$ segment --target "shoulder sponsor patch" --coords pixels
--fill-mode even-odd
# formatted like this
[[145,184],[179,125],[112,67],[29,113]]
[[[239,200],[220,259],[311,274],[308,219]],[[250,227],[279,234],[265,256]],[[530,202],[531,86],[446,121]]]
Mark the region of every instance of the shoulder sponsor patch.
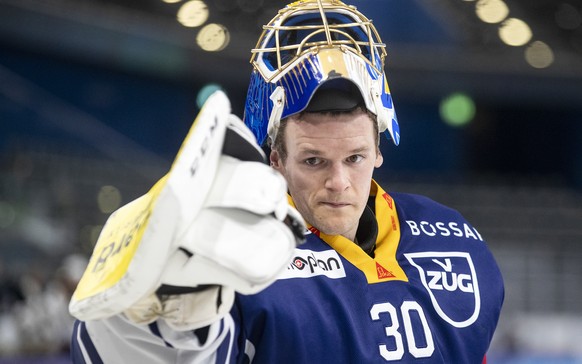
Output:
[[483,238],[475,228],[466,223],[462,223],[453,221],[447,222],[436,222],[420,221],[406,220],[406,222],[412,235],[417,236],[421,236],[433,237],[438,236],[447,237],[451,236],[462,237],[479,241],[483,241]]
[[299,249],[295,249],[295,254],[291,262],[279,277],[279,279],[302,278],[308,278],[322,275],[333,279],[344,278],[346,275],[343,264],[339,255],[335,250],[317,251]]
[[478,281],[473,262],[469,253],[463,252],[419,252],[404,254],[407,259],[418,271],[422,284],[429,294],[434,308],[441,318],[453,326],[460,328],[469,326],[475,322],[479,315],[481,303]]

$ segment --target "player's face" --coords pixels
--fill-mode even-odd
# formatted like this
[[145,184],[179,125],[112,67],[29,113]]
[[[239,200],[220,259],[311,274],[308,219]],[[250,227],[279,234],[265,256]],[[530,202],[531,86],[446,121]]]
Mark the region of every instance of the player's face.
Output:
[[309,113],[304,114],[299,118],[289,118],[285,133],[285,140],[287,148],[287,158],[283,161],[276,150],[271,153],[271,163],[287,180],[289,191],[299,211],[306,221],[325,234],[334,235],[341,235],[353,241],[357,230],[359,219],[366,205],[369,195],[373,170],[381,165],[383,160],[378,150],[373,122],[366,112],[359,110],[353,113],[336,115]]

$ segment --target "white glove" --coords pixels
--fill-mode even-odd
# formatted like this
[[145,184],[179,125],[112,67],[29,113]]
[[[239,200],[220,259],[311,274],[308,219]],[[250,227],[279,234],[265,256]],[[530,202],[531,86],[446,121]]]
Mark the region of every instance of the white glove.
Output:
[[[149,307],[144,310],[166,317],[171,303],[161,300],[159,308],[155,303],[155,293],[161,286],[171,297],[173,292],[182,293],[199,290],[199,286],[216,285],[227,287],[222,294],[235,290],[244,293],[255,293],[272,283],[290,261],[296,245],[303,241],[304,221],[287,203],[286,183],[280,174],[264,164],[264,154],[256,143],[252,134],[241,121],[230,113],[230,105],[224,93],[218,92],[209,98],[193,125],[168,175],[157,183],[147,194],[123,207],[110,216],[99,238],[89,264],[70,302],[69,309],[74,316],[83,320],[104,318],[123,312],[130,317],[140,317],[139,307]],[[228,311],[233,300],[225,296],[223,302],[230,302],[229,307],[213,305],[214,318],[203,314],[192,322],[204,322],[219,318]],[[182,307],[198,308],[195,299],[189,303],[181,302]],[[194,294],[204,293],[208,298],[211,293],[200,291]]]
[[186,331],[208,326],[229,312],[234,301],[235,293],[231,288],[219,286],[211,286],[192,293],[177,294],[169,295],[152,294],[142,299],[135,303],[128,309],[124,313],[130,320],[137,324],[148,324],[162,318],[172,329],[179,331]]
[[167,285],[191,287],[202,284],[217,284],[231,287],[240,293],[249,294],[256,293],[271,283],[290,261],[297,242],[292,230],[286,227],[285,218],[293,221],[299,234],[303,232],[298,223],[301,219],[297,212],[289,206],[286,197],[286,183],[280,174],[264,164],[253,162],[242,162],[231,157],[222,156],[214,185],[207,198],[203,209],[183,234],[176,239],[179,247],[172,256],[162,278],[162,283]]

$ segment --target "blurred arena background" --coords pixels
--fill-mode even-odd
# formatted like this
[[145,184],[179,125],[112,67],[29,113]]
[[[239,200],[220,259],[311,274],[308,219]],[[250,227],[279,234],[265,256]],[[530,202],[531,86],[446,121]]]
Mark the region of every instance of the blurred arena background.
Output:
[[[130,0],[0,0],[0,363],[66,363],[71,320],[67,313],[67,301],[109,213],[143,193],[167,170],[201,103],[212,89],[221,88],[229,94],[235,113],[241,116],[250,69],[249,56],[263,25],[286,3],[280,0]],[[350,2],[373,19],[388,47],[387,73],[401,126],[402,142],[398,149],[383,141],[384,165],[375,177],[391,190],[421,193],[460,210],[486,238],[498,260],[506,282],[506,305],[489,356],[489,363],[582,363],[582,116],[582,0],[362,0]]]

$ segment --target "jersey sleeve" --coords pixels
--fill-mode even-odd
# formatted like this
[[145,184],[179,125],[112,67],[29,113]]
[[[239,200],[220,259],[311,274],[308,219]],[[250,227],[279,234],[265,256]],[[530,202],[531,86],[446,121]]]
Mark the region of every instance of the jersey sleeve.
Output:
[[221,363],[230,362],[234,335],[234,323],[230,315],[204,328],[188,331],[174,331],[162,320],[158,320],[148,325],[136,325],[122,315],[117,315],[106,319],[91,321],[76,321],[74,328],[71,345],[71,358],[74,364],[95,363],[166,363],[177,362],[200,363]]

